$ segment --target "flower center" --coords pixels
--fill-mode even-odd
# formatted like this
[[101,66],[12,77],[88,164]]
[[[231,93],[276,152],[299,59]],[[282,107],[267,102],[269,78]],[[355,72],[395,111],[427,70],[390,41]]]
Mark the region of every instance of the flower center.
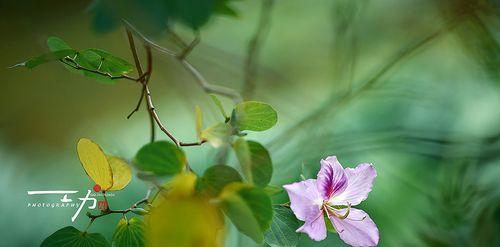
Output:
[[329,218],[332,216],[333,216],[340,219],[346,219],[349,215],[351,207],[351,205],[352,204],[348,203],[347,208],[347,210],[344,215],[337,213],[336,209],[337,210],[341,209],[345,206],[338,206],[332,205],[327,202],[323,202],[322,208]]

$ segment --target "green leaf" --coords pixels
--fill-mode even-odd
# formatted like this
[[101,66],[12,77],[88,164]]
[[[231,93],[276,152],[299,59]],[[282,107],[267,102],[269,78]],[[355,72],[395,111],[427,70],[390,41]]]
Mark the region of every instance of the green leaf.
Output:
[[337,232],[334,227],[331,221],[327,216],[328,215],[324,215],[324,218],[327,231],[334,233],[338,233]]
[[138,208],[134,208],[130,209],[131,212],[138,215],[145,215],[149,214],[149,211],[146,210],[142,208],[136,207]]
[[243,180],[237,170],[229,166],[225,165],[216,165],[208,168],[204,173],[202,177],[197,180],[197,189],[205,193],[212,197],[218,196],[225,186],[231,183],[236,182],[240,182]]
[[261,187],[266,187],[270,181],[273,173],[272,161],[268,151],[260,143],[253,141],[247,141],[243,138],[239,138],[238,140],[234,142],[233,147],[245,177],[249,182]]
[[48,237],[41,243],[40,247],[58,247],[62,246],[73,247],[81,246],[96,247],[108,247],[110,246],[104,237],[104,236],[98,233],[90,233],[82,232],[71,226],[67,226],[57,231]]
[[263,131],[272,127],[276,124],[277,120],[277,112],[268,104],[260,102],[252,101],[247,101],[238,104],[234,109],[233,116],[235,117],[234,122],[239,130]]
[[273,216],[272,223],[270,227],[264,234],[264,241],[272,247],[294,247],[298,245],[300,234],[295,231],[300,227],[300,222],[296,218],[292,211],[288,208],[283,206],[273,206]]
[[74,49],[72,48],[66,43],[61,39],[53,36],[54,37],[49,37],[47,40],[47,45],[50,51],[55,52],[55,51],[66,50],[70,50]]
[[43,54],[37,57],[33,58],[30,59],[24,62],[11,66],[11,68],[24,66],[25,67],[30,68],[30,69],[42,64],[53,61],[57,61],[68,56],[75,56],[73,55],[77,52],[76,51],[71,49],[66,49],[68,50],[61,50]]
[[143,171],[149,171],[154,173],[157,175],[170,175],[181,172],[185,166],[186,162],[186,158],[184,152],[179,148],[171,142],[163,141],[156,141],[158,142],[149,143],[142,147],[138,152],[135,157],[134,162],[137,168]]
[[273,213],[271,200],[261,188],[256,187],[246,184],[238,183],[234,183],[225,187],[220,196],[222,209],[239,231],[253,239],[255,242],[260,243],[263,241],[263,232],[269,228],[272,218]]
[[230,124],[220,122],[207,128],[201,132],[201,138],[208,141],[213,146],[217,148],[229,142],[229,138],[231,134],[232,130]]
[[93,48],[90,48],[85,50],[91,51],[98,55],[102,61],[102,65],[101,66],[100,71],[111,74],[111,75],[116,76],[129,73],[133,70],[133,65],[128,62],[125,60],[115,56],[108,52],[103,50]]
[[67,56],[75,56],[76,51],[69,46],[63,41],[57,37],[48,37],[47,44],[51,52],[43,54],[39,56],[28,60],[22,63],[17,64],[11,67],[11,68],[15,67],[24,66],[28,68],[33,68],[39,65],[47,62],[61,59]]
[[227,16],[232,17],[238,17],[239,15],[237,11],[233,8],[230,6],[229,6],[227,2],[223,2],[217,6],[215,10],[216,13]]
[[136,246],[138,247],[145,246],[144,229],[144,222],[139,218],[135,217],[128,220],[124,218],[121,219],[118,224],[113,235],[113,239],[112,241],[113,247],[123,247]]
[[224,119],[228,119],[229,118],[223,107],[222,103],[221,102],[217,96],[213,94],[209,94],[212,100],[215,104],[224,118]]
[[[118,76],[129,73],[133,70],[133,66],[125,60],[115,56],[108,52],[103,50],[92,48],[82,50],[73,52],[70,56],[75,61],[69,60],[65,60],[69,63],[75,63],[86,69],[92,70],[96,70],[102,73],[106,73],[112,76]],[[113,84],[116,82],[108,76],[83,70],[76,69],[69,65],[65,65],[65,68],[72,71],[108,84]],[[47,41],[47,45],[52,52],[62,51],[63,50],[74,50],[61,39],[57,37],[50,37]]]
[[[102,60],[101,56],[91,50],[87,49],[78,52],[76,57],[74,61],[75,62],[82,67],[86,69],[95,70],[100,70],[99,68]],[[108,76],[83,70],[78,70],[68,66],[68,69],[84,75],[85,76],[99,81],[108,84],[114,84],[115,82]]]
[[281,187],[269,185],[265,187],[264,190],[269,196],[272,196],[280,193],[284,191],[283,190]]

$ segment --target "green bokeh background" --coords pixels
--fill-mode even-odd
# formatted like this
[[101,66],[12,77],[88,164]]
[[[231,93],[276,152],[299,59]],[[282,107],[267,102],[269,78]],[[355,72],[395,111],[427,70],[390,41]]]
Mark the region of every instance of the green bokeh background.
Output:
[[[380,229],[380,246],[500,246],[500,81],[498,75],[500,69],[498,1],[461,1],[405,0],[401,1],[277,0],[274,5],[270,29],[260,52],[254,99],[272,104],[279,113],[277,127],[263,133],[250,133],[248,137],[261,142],[270,150],[275,167],[272,184],[279,185],[298,180],[301,173],[314,174],[319,167],[319,159],[336,154],[343,165],[352,167],[361,162],[373,162],[379,175],[367,201],[358,206],[370,214]],[[131,159],[139,148],[149,140],[149,119],[144,110],[127,121],[126,117],[135,105],[141,87],[124,80],[111,87],[69,72],[57,63],[43,65],[33,70],[6,68],[11,65],[46,51],[45,41],[50,36],[59,36],[76,48],[94,47],[104,49],[132,61],[124,31],[120,29],[104,34],[95,33],[91,26],[92,15],[85,10],[89,2],[29,1],[5,1],[0,4],[1,53],[0,142],[0,237],[2,246],[37,246],[47,235],[68,224],[84,229],[88,221],[82,213],[74,224],[69,220],[75,209],[27,208],[27,190],[47,190],[66,189],[84,191],[93,186],[77,160],[75,144],[79,137],[91,137],[109,153]],[[188,59],[213,83],[237,89],[242,87],[247,46],[255,31],[262,2],[246,0],[231,4],[240,13],[238,18],[215,16],[201,30],[202,41]],[[218,111],[193,78],[173,58],[154,53],[155,69],[151,84],[158,111],[168,127],[182,140],[195,141],[194,106],[201,105],[207,125],[219,119]],[[371,87],[345,103],[337,103],[349,85],[356,90],[401,51],[457,19],[461,21],[394,65]],[[148,187],[135,177],[126,190],[117,192],[109,204],[123,209],[143,196]],[[185,148],[194,170],[200,173],[215,162],[216,151],[208,145]],[[92,231],[102,232],[109,240],[120,216],[109,216],[101,219],[92,226]],[[343,246],[337,235],[331,234],[326,241],[315,243],[302,235],[300,246]],[[237,234],[231,227],[227,246],[253,246],[252,240]],[[188,39],[193,36],[185,26],[178,25],[181,34]],[[468,8],[471,2],[485,3],[487,7]],[[157,38],[158,42],[171,45],[168,40]],[[236,165],[235,157],[230,157],[229,164]],[[232,102],[223,99],[228,110]]]

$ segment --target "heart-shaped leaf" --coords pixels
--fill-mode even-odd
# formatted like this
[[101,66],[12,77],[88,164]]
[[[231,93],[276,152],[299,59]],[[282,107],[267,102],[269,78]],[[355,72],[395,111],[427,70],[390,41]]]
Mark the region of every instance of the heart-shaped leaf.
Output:
[[187,161],[183,151],[171,142],[163,141],[156,141],[158,142],[149,143],[143,146],[138,152],[135,157],[135,162],[136,167],[143,171],[149,171],[154,173],[157,175],[172,175],[178,173],[183,170],[185,166]]
[[110,246],[104,237],[104,236],[98,233],[92,233],[82,232],[71,226],[67,226],[57,231],[48,237],[41,243],[40,247],[58,247],[62,246],[69,247],[79,247],[83,246],[90,247],[108,247]]
[[139,218],[135,217],[127,220],[123,217],[119,222],[117,226],[113,235],[113,239],[112,243],[113,247],[126,247],[133,246],[140,247],[145,246],[144,229],[144,222]]

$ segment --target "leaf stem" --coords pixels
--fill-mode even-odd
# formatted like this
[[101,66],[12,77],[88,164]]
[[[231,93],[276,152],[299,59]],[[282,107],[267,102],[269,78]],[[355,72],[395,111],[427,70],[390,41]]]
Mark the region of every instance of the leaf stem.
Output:
[[89,72],[105,76],[113,80],[118,79],[126,79],[134,81],[138,81],[140,80],[142,76],[138,78],[134,78],[124,74],[116,76],[106,72],[103,72],[98,69],[96,70],[87,68],[77,63],[74,58],[66,57],[64,58],[59,60],[60,62],[77,70],[80,70]]

